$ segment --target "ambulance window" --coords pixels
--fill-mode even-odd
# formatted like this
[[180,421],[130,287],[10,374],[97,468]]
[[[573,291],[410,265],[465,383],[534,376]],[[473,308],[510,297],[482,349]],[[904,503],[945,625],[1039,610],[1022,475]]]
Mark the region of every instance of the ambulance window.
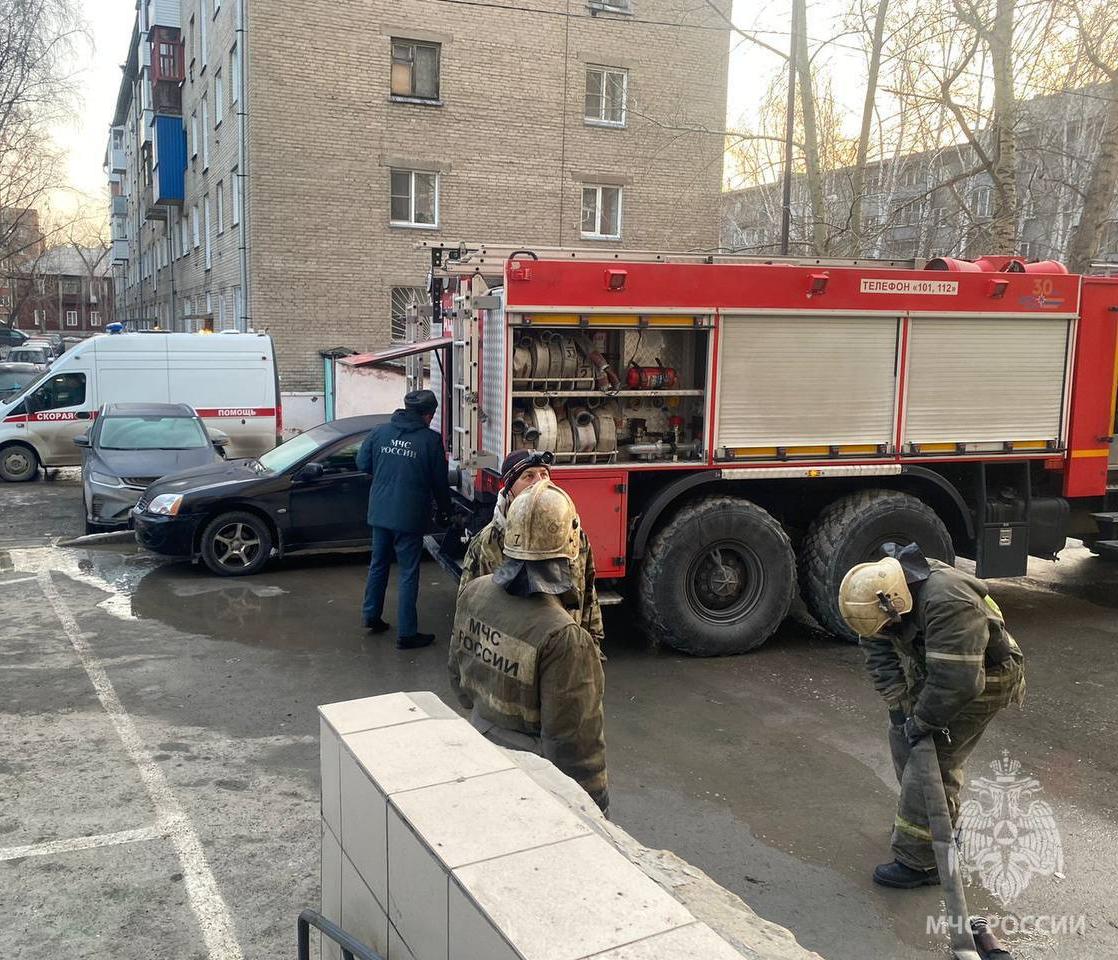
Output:
[[335,448],[331,453],[319,460],[326,472],[337,473],[357,470],[356,459],[357,453],[364,438],[359,438],[339,448]]
[[85,402],[86,388],[86,376],[82,373],[66,373],[51,377],[30,395],[26,399],[27,412],[31,413],[80,405]]

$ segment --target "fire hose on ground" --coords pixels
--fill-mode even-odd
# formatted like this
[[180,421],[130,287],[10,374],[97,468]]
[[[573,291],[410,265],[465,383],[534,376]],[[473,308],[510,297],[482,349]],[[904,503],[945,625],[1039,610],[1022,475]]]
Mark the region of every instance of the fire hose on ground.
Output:
[[[931,736],[925,736],[910,749],[908,763],[913,765],[922,785],[934,852],[947,909],[952,953],[956,960],[1013,960],[1011,955],[989,930],[987,921],[980,917],[969,917],[955,836],[934,740]],[[890,730],[890,736],[904,735],[898,727]]]

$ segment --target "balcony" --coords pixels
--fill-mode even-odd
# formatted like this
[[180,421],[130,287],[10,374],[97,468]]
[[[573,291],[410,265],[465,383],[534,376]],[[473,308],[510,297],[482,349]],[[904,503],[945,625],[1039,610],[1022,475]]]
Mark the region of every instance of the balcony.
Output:
[[168,207],[156,200],[152,186],[150,184],[143,189],[142,196],[142,207],[144,214],[144,219],[151,221],[166,221],[168,218]]
[[128,234],[126,217],[121,216],[113,216],[111,220],[111,238],[114,242],[118,240],[127,240]]
[[128,210],[128,200],[127,196],[120,195],[111,197],[110,215],[113,217],[123,217],[127,216]]
[[[182,119],[177,116],[155,116],[155,140],[153,154],[153,202],[158,205],[181,205],[185,197],[186,137]],[[165,211],[161,219],[167,218]]]
[[112,258],[114,263],[128,262],[129,257],[129,250],[127,240],[114,238],[112,244]]

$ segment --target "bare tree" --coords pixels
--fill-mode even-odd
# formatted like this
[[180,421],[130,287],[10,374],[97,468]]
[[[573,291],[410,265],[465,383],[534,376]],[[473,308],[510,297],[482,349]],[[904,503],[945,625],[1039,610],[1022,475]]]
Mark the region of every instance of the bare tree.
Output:
[[1089,67],[1104,83],[1102,90],[1107,103],[1103,114],[1097,153],[1084,189],[1081,215],[1068,244],[1068,267],[1074,272],[1085,272],[1098,252],[1105,223],[1112,212],[1118,187],[1118,27],[1107,5],[1087,0],[1069,0],[1066,6],[1077,28],[1077,42]]
[[61,155],[51,139],[50,127],[73,115],[75,84],[70,69],[76,44],[85,34],[73,0],[0,0],[0,264],[39,248],[41,238],[26,227],[52,191],[63,185],[64,172]]
[[[851,237],[849,247],[851,255],[862,256],[863,246],[862,199],[865,183],[866,166],[878,91],[878,84],[884,39],[884,32],[889,6],[888,0],[878,0],[869,42],[867,77],[855,163],[852,171],[850,221]],[[865,5],[862,1],[859,12],[865,24]]]

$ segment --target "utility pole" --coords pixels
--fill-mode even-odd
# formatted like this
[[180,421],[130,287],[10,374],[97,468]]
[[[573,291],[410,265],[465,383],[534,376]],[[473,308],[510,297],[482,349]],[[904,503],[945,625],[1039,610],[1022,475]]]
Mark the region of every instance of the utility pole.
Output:
[[797,69],[797,47],[799,2],[793,1],[788,64],[788,80],[783,172],[782,222],[781,235],[781,255],[787,255],[789,251],[791,216],[792,163],[793,151]]

